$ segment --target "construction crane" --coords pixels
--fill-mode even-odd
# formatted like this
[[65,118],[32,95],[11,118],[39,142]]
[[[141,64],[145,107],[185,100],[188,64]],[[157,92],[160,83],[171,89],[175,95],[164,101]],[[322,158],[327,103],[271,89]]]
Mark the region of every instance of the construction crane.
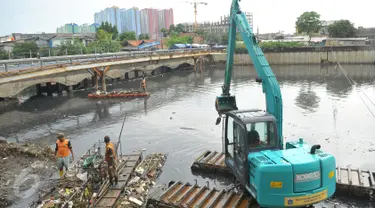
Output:
[[193,5],[194,7],[195,18],[194,27],[196,31],[198,26],[197,23],[197,5],[200,4],[206,5],[209,3],[203,2],[194,2],[196,1],[192,2],[186,1],[186,3],[189,3]]

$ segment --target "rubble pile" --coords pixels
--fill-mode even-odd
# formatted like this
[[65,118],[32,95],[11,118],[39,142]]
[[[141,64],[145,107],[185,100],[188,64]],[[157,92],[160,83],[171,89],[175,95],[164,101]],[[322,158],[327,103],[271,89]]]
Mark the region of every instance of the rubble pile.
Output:
[[155,154],[150,154],[139,164],[135,170],[135,175],[131,179],[128,184],[125,188],[124,193],[124,197],[120,198],[117,207],[120,208],[120,207],[133,208],[140,207],[146,203],[146,199],[150,188],[155,185],[155,181],[159,176],[166,161],[167,155],[162,153],[157,153]]
[[[0,140],[0,187],[1,185],[0,194],[0,207],[5,207],[10,205],[14,202],[18,200],[22,193],[28,193],[36,188],[34,187],[41,188],[42,182],[40,181],[51,176],[56,170],[53,150],[48,146],[42,146],[34,144],[25,144],[9,143],[4,140]],[[16,187],[17,192],[13,191]]]
[[13,156],[34,157],[43,158],[47,158],[51,159],[54,157],[54,153],[52,149],[48,146],[42,146],[34,144],[24,143],[26,144],[9,143],[5,141],[0,141],[0,157],[4,158],[6,157]]

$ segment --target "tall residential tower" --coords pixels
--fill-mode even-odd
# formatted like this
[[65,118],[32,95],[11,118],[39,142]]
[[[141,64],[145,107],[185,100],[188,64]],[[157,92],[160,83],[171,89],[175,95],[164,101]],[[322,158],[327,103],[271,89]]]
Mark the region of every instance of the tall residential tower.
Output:
[[122,23],[121,28],[122,28],[122,32],[135,32],[137,39],[141,32],[141,27],[140,12],[138,8],[134,7],[133,8],[127,9],[122,9],[120,10],[121,22]]
[[120,15],[120,9],[116,6],[112,6],[114,7],[110,7],[103,10],[94,14],[95,23],[100,24],[102,24],[102,22],[107,22],[113,25],[116,25],[117,29],[119,32],[120,34],[122,31],[122,27]]

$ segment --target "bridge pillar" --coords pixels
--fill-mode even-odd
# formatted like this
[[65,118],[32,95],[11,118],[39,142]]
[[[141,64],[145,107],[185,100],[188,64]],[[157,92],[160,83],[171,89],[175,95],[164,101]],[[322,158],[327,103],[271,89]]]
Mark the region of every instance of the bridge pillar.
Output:
[[68,94],[69,96],[73,95],[73,85],[68,86],[68,90],[67,88]]
[[105,77],[103,76],[101,80],[102,82],[102,91],[106,92],[106,86]]
[[56,83],[57,93],[58,95],[62,95],[63,87],[63,85],[59,83]]
[[194,67],[193,68],[194,72],[196,72],[197,66],[197,58],[193,57],[194,63]]
[[42,89],[41,84],[36,84],[36,88],[37,96],[41,96],[42,94]]
[[99,82],[98,73],[95,72],[94,78],[95,82],[94,86],[95,84],[95,90],[98,91],[99,87]]
[[46,86],[47,96],[52,96],[53,92],[52,90],[52,86],[51,82],[47,82],[49,83],[46,83]]
[[198,68],[200,68],[200,72],[204,71],[203,70],[203,59],[201,56],[199,60],[200,67]]

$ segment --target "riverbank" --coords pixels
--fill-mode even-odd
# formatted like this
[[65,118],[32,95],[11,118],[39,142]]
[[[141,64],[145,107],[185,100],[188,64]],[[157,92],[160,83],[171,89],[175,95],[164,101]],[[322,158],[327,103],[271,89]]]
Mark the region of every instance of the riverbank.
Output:
[[23,144],[9,143],[4,140],[0,140],[0,167],[1,177],[0,186],[1,184],[0,193],[0,207],[6,207],[11,205],[17,201],[27,199],[35,194],[42,185],[45,184],[44,180],[52,175],[56,171],[53,152],[51,148],[32,144]]
[[[342,64],[375,64],[375,49],[371,47],[302,47],[298,48],[284,48],[272,49],[263,50],[265,56],[269,64],[281,65],[310,64],[335,64],[338,62]],[[253,64],[248,55],[245,49],[237,50],[234,58],[234,65],[248,65]],[[226,54],[217,54],[213,56],[215,63],[224,63],[226,60]]]

